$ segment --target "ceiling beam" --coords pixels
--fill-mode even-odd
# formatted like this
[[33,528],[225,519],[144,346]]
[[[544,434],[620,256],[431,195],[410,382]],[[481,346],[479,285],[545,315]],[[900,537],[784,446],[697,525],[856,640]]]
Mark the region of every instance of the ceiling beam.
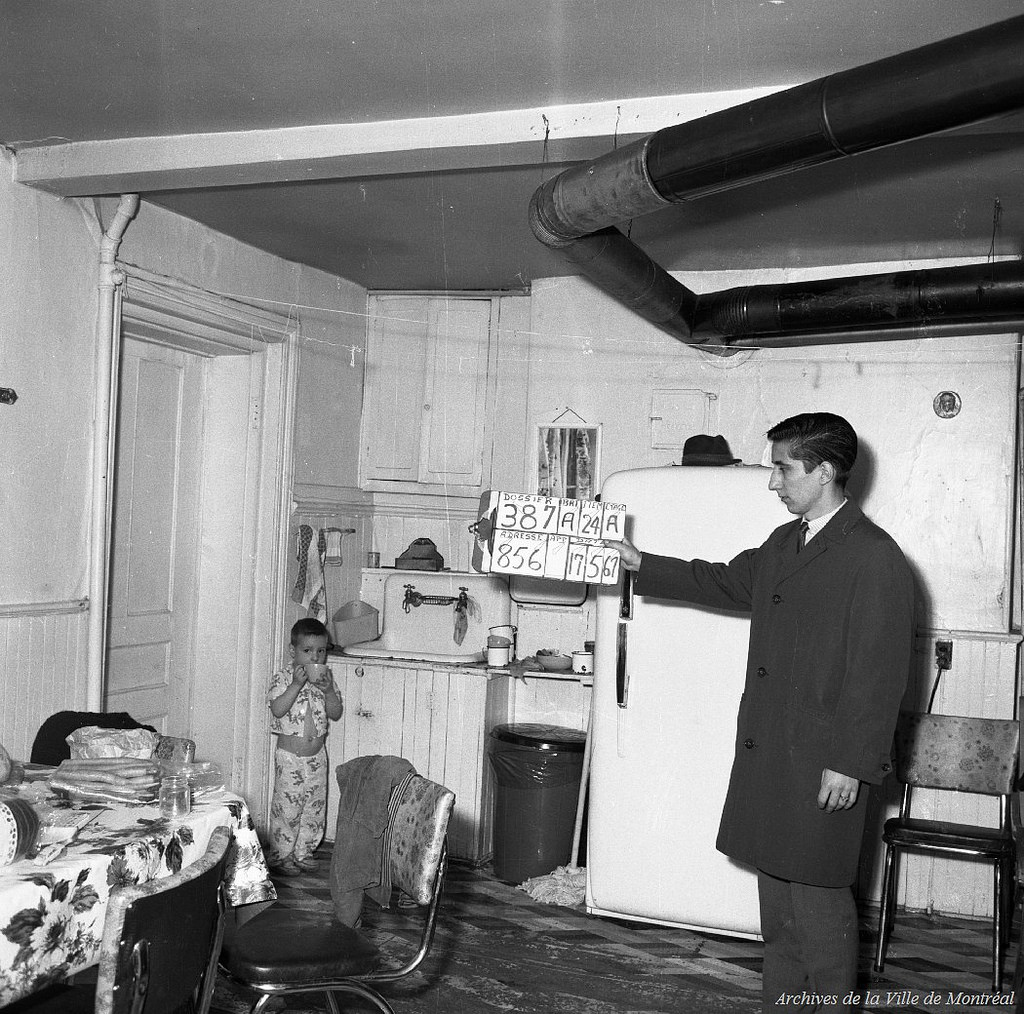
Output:
[[526,109],[364,123],[314,125],[268,129],[76,141],[23,148],[15,152],[14,178],[17,182],[64,197],[204,188],[573,162],[597,157],[612,148],[670,125],[685,122],[790,87],[784,83],[776,87],[669,96],[659,96]]

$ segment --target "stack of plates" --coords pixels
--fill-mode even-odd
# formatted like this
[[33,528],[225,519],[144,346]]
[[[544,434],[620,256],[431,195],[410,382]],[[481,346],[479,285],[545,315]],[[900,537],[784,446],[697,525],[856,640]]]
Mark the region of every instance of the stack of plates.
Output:
[[24,858],[34,846],[39,832],[39,819],[33,807],[25,800],[14,798],[0,802],[0,866],[7,865]]

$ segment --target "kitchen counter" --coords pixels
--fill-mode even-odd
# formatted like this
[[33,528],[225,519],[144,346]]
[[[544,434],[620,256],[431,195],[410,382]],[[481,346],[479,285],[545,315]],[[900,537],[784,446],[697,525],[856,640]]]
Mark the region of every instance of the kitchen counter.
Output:
[[555,672],[541,669],[534,659],[530,658],[499,667],[488,666],[485,662],[471,663],[443,663],[426,660],[343,654],[339,651],[328,652],[328,664],[337,663],[369,664],[404,670],[429,668],[454,673],[467,673],[489,677],[509,675],[515,679],[546,679],[568,681],[591,685],[593,680],[592,674],[582,674],[571,671]]

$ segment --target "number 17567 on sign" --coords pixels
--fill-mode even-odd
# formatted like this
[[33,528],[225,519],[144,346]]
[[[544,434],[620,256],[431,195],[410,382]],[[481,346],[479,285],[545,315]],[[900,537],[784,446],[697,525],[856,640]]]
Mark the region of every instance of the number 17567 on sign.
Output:
[[494,532],[494,539],[490,557],[490,572],[590,583],[613,584],[618,580],[619,554],[616,550],[607,548],[599,542],[575,539],[570,537],[499,529]]

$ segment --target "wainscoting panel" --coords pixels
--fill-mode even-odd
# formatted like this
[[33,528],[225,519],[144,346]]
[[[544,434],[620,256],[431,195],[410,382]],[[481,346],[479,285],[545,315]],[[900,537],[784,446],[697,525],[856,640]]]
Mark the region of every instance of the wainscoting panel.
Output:
[[[327,746],[332,769],[357,757],[380,754],[404,757],[424,776],[447,786],[457,795],[449,831],[449,846],[452,857],[481,863],[492,853],[493,785],[486,754],[487,739],[493,726],[509,720],[509,677],[489,678],[479,672],[365,660],[341,661],[332,656],[330,663],[344,700],[344,717],[332,725]],[[332,777],[329,788],[327,814],[327,838],[334,839],[337,825],[337,785]]]
[[[298,574],[297,539],[300,525],[311,526],[315,547],[318,531],[330,528],[355,530],[342,536],[340,541],[342,561],[340,565],[327,564],[323,569],[327,596],[327,615],[330,622],[339,607],[360,597],[360,583],[367,552],[372,548],[372,524],[368,512],[357,506],[299,502],[291,520],[290,530],[288,572],[288,594],[294,590]],[[294,599],[291,603],[293,620],[307,614]]]
[[64,601],[0,606],[0,741],[13,757],[27,761],[35,734],[44,719],[59,710],[81,710],[85,708],[87,675],[88,604],[86,600]]

